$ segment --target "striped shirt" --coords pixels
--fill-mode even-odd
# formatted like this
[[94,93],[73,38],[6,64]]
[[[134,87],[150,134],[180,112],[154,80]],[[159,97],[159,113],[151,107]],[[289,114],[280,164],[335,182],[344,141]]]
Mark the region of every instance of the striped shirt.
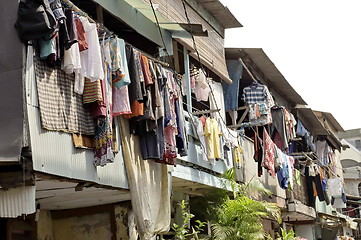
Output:
[[250,105],[262,103],[266,103],[268,107],[272,107],[274,104],[272,97],[268,90],[267,86],[259,84],[251,84],[251,85],[244,88],[243,91],[242,99],[244,100],[247,105]]

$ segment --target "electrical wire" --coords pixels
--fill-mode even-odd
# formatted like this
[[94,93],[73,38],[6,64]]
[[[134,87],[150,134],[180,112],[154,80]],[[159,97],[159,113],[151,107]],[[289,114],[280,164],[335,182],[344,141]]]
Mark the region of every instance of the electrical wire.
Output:
[[173,62],[172,58],[171,58],[167,48],[165,42],[162,31],[160,25],[159,21],[154,8],[152,0],[150,0],[150,4],[152,9],[153,14],[155,18],[156,22],[160,35],[163,45],[165,51],[169,60],[173,63]]
[[[196,43],[192,29],[191,21],[190,21],[186,7],[185,0],[182,0],[182,3],[185,15],[187,22],[190,26],[190,33],[192,40],[194,49],[196,53],[198,59],[197,59],[200,65],[203,72],[204,73],[206,73],[205,69],[202,63],[201,62],[199,51],[198,51]],[[220,109],[218,106],[214,93],[214,92],[209,82],[207,80],[207,83],[214,101],[214,102],[216,109]],[[218,112],[219,117],[223,123],[227,126],[226,122],[223,118],[220,112]],[[233,137],[237,137],[238,136],[234,136],[232,132],[231,132],[229,128],[226,128],[229,134]]]

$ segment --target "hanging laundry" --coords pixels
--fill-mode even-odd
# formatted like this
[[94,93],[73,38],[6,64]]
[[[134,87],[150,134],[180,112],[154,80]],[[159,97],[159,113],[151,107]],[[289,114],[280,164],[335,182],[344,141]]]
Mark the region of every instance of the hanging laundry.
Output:
[[100,80],[97,80],[92,82],[90,79],[86,78],[85,79],[84,83],[83,98],[83,103],[85,104],[94,102],[99,101],[103,101],[103,94],[102,85]]
[[[142,76],[143,76],[142,71],[136,63],[136,56],[139,53],[133,49],[131,45],[126,45],[126,51],[127,63],[129,71],[130,80],[131,80],[130,84],[128,86],[129,100],[131,107],[132,114],[128,115],[124,115],[124,117],[129,118],[131,118],[144,115],[144,103],[143,103],[145,91],[144,81],[144,77],[143,77],[143,81],[141,81]],[[139,59],[138,55],[137,59]]]
[[319,169],[317,165],[313,164],[310,165],[305,167],[306,184],[308,197],[310,206],[314,207],[315,205],[315,196],[318,196],[319,201],[325,201],[325,194],[322,188],[322,184],[319,172]]
[[112,135],[111,124],[108,117],[99,117],[96,121],[95,133],[95,137],[94,139],[95,143],[94,164],[96,166],[104,166],[108,163],[110,163],[114,161],[114,154],[112,150]]
[[[73,44],[69,49],[64,51],[64,56],[62,60],[62,70],[66,72],[67,74],[71,74],[74,73],[75,75],[75,83],[80,83],[81,71],[81,67],[82,69],[81,63],[79,45],[77,44]],[[65,12],[66,16],[67,26],[69,30],[69,35],[74,35],[72,36],[76,41],[77,39],[77,34],[74,20],[73,19],[73,12],[69,9],[68,8]],[[75,85],[74,88],[75,88],[75,92],[79,92],[80,91],[78,90],[83,88],[83,86],[79,86]]]
[[192,91],[194,91],[196,84],[196,79],[200,78],[199,77],[199,72],[197,68],[194,65],[190,67],[190,86]]
[[48,66],[40,60],[38,56],[34,56],[36,75],[36,84],[38,96],[42,127],[48,130],[61,131],[75,133],[80,133],[90,135],[94,135],[94,124],[89,112],[82,104],[82,97],[74,92],[74,76],[67,74],[58,67],[53,68]]
[[85,31],[83,25],[81,21],[75,13],[74,17],[74,21],[77,39],[78,40],[78,44],[79,50],[80,52],[88,49],[88,43],[86,37]]
[[299,120],[298,119],[296,131],[296,135],[303,137],[304,137],[305,140],[307,145],[310,149],[312,152],[316,152],[316,147],[314,143],[312,134],[304,127],[303,123]]
[[241,169],[242,168],[243,160],[243,151],[241,146],[239,144],[238,146],[233,148],[233,156],[236,166],[237,169]]
[[278,178],[279,186],[283,189],[288,189],[289,185],[290,178],[290,174],[288,165],[287,156],[279,149],[277,149],[277,156],[276,161],[280,163],[281,163],[279,170],[277,172],[277,180]]
[[201,148],[203,153],[202,156],[204,161],[208,162],[207,153],[206,142],[204,134],[204,127],[202,121],[197,117],[192,115],[193,123],[192,125],[196,128],[194,130],[196,134],[195,134],[198,139],[199,139]]
[[214,160],[216,159],[220,159],[222,158],[220,146],[220,135],[221,137],[222,133],[220,130],[216,119],[212,118],[207,118],[206,123],[204,129],[204,135],[206,140],[207,156],[210,163],[215,164]]
[[96,25],[95,23],[90,23],[87,17],[79,16],[85,32],[88,45],[88,49],[80,52],[81,64],[82,67],[81,72],[82,77],[78,80],[81,82],[76,82],[75,85],[80,87],[79,88],[77,93],[82,94],[83,90],[80,86],[83,86],[83,82],[85,77],[89,79],[91,82],[104,79],[103,61],[102,59],[100,45]]
[[199,75],[197,79],[196,80],[194,91],[196,98],[197,101],[208,101],[210,90],[205,73],[204,72],[202,69],[199,69]]
[[[263,154],[264,150],[262,146],[262,139],[258,134],[258,127],[256,127],[256,131],[254,131],[254,155],[253,157],[256,163],[257,161],[258,165],[257,172],[258,173],[258,177],[262,176],[262,164]],[[263,137],[263,133],[262,131],[262,135]]]
[[275,150],[275,146],[273,142],[269,136],[268,133],[264,127],[263,132],[263,146],[264,150],[263,153],[263,157],[262,166],[266,168],[271,175],[272,176],[274,177],[275,175],[275,156],[274,152]]
[[218,82],[213,81],[209,81],[210,83],[209,85],[211,90],[213,93],[210,98],[209,100],[210,102],[210,108],[213,109],[220,109],[220,111],[219,112],[211,113],[212,118],[221,117],[222,119],[226,119],[226,117],[224,109],[224,97],[222,84]]
[[224,96],[225,106],[224,104],[225,108],[226,111],[231,110],[237,110],[238,106],[239,84],[241,77],[242,79],[243,67],[239,60],[227,60],[227,69],[229,73],[229,75],[232,80],[232,84],[229,84],[224,81],[222,83]]
[[340,178],[336,177],[332,177],[334,178],[330,178],[327,182],[327,185],[328,193],[331,197],[331,203],[334,208],[345,208],[346,206],[346,199],[343,184]]
[[[249,115],[250,121],[255,123],[255,125],[264,125],[268,124],[272,122],[272,116],[270,110],[275,104],[273,99],[267,87],[267,86],[256,83],[252,83],[252,84],[248,86],[243,89],[242,99],[245,103],[249,107],[253,108]],[[258,118],[258,114],[260,115]]]
[[320,162],[320,164],[325,165],[327,165],[331,163],[331,162],[329,158],[329,151],[330,153],[329,147],[326,141],[324,140],[322,141],[317,141],[316,144],[316,154]]
[[288,146],[289,139],[287,136],[286,123],[284,111],[284,107],[272,107],[271,110],[272,117],[271,132],[271,136],[274,141],[276,137],[279,138],[277,137],[281,138],[277,141],[277,145],[280,149],[285,150],[289,147]]

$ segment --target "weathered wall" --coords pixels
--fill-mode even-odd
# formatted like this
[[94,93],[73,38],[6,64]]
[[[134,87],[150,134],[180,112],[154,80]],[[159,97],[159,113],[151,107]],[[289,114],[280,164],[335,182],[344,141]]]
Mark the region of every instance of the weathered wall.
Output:
[[296,227],[295,225],[296,232],[295,230],[296,235],[307,239],[316,239],[315,236],[315,231],[313,225],[297,225]]
[[128,222],[129,214],[128,216],[129,211],[129,207],[126,205],[115,205],[114,209],[115,215],[116,234],[116,238],[117,240],[134,239],[134,237],[132,237],[132,231],[130,231]]
[[346,180],[345,181],[345,186],[344,184],[345,193],[351,195],[355,196],[359,196],[358,186],[361,182],[361,179],[348,179]]
[[55,240],[91,240],[100,240],[98,239],[107,240],[112,240],[112,234],[110,224],[110,218],[109,213],[99,213],[97,214],[87,215],[76,217],[69,217],[65,218],[53,219],[53,223],[54,233]]
[[39,214],[39,218],[37,224],[37,240],[55,240],[54,238],[53,231],[53,227],[51,215],[50,211],[42,210],[41,210]]
[[0,120],[0,162],[7,161],[18,161],[22,146],[23,130],[23,86],[22,82],[23,60],[23,44],[20,42],[14,27],[17,15],[18,1],[0,1],[1,42],[0,47],[0,110],[2,113]]
[[258,163],[254,161],[253,156],[254,155],[253,142],[246,139],[242,145],[245,165],[245,182],[250,181],[255,179],[259,179],[263,183],[265,187],[272,191],[273,195],[272,200],[267,197],[267,201],[270,201],[276,203],[281,207],[286,207],[286,201],[285,203],[286,195],[286,191],[280,188],[277,178],[270,176],[268,172],[263,168],[263,175],[260,177],[257,176],[257,165]]
[[275,232],[276,228],[275,230],[272,223],[272,221],[268,220],[262,220],[263,227],[264,231],[272,237],[272,239],[275,239],[276,235]]

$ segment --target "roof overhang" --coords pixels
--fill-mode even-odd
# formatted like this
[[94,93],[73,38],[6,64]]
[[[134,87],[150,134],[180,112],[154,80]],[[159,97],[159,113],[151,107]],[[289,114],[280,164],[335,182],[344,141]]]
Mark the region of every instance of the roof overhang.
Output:
[[308,131],[309,131],[315,136],[326,136],[329,134],[328,130],[324,128],[324,127],[315,114],[311,108],[297,108],[297,115]]
[[323,112],[323,114],[329,123],[331,123],[335,128],[338,132],[345,132],[345,131],[338,121],[335,118],[332,114],[332,113],[327,112]]
[[328,143],[332,145],[334,149],[336,149],[340,151],[343,145],[337,137],[330,131],[326,129],[315,114],[313,110],[310,108],[297,108],[297,115],[306,128],[307,130],[311,132],[313,136],[322,137],[324,137],[328,142]]
[[[190,33],[181,27],[177,22],[173,22],[164,17],[157,9],[156,3],[153,6],[154,12],[151,5],[140,0],[127,0],[119,1],[97,0],[93,0],[109,12],[116,17],[120,19],[140,34],[148,38],[160,46],[163,46],[162,40],[160,36],[157,24],[157,21],[158,20],[160,28],[169,32],[173,38],[191,38]],[[157,19],[155,18],[154,14],[157,16]]]
[[241,58],[250,70],[255,66],[262,72],[264,76],[259,81],[267,85],[270,91],[278,93],[281,97],[285,99],[294,106],[299,105],[308,105],[297,92],[292,87],[270,59],[263,50],[262,48],[226,48],[226,59],[237,59]]
[[218,0],[198,0],[204,7],[204,8],[212,14],[220,23],[225,29],[233,28],[244,27],[243,26],[231,12],[231,11]]

